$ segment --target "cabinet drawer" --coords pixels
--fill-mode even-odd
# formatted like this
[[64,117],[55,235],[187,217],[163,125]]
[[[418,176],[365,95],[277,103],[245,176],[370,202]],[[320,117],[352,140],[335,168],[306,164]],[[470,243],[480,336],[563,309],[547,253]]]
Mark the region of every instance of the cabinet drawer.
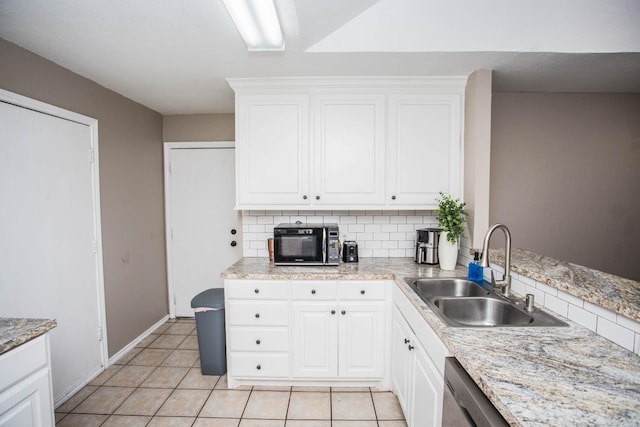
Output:
[[272,352],[287,352],[289,345],[289,333],[288,328],[250,327],[232,327],[228,329],[227,341],[230,351],[249,351]]
[[227,318],[230,326],[242,325],[249,326],[288,326],[289,312],[288,302],[261,301],[257,302],[251,301],[239,301],[233,300],[228,302],[227,313]]
[[240,377],[289,377],[289,359],[288,354],[284,353],[267,354],[259,353],[234,353],[232,352],[230,356],[230,375]]
[[0,369],[3,373],[0,376],[0,392],[42,367],[47,365],[47,349],[46,336],[43,335],[19,346],[0,356]]
[[225,291],[227,298],[238,299],[267,300],[272,299],[287,300],[289,297],[289,284],[287,281],[265,280],[225,280]]
[[295,281],[291,283],[291,294],[293,300],[302,300],[306,301],[321,300],[336,300],[338,295],[336,282],[326,281]]
[[342,281],[338,283],[338,289],[341,300],[385,300],[387,281]]

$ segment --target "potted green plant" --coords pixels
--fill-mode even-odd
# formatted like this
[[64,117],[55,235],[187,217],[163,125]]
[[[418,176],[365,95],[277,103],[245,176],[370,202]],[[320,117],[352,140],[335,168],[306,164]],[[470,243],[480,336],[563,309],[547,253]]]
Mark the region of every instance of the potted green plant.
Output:
[[467,214],[464,210],[466,204],[457,198],[453,199],[450,195],[440,192],[440,199],[436,199],[438,202],[438,207],[435,212],[437,220],[442,228],[439,241],[438,249],[438,253],[440,268],[444,270],[454,270],[456,265],[458,252],[458,243],[459,239],[464,232],[464,224]]

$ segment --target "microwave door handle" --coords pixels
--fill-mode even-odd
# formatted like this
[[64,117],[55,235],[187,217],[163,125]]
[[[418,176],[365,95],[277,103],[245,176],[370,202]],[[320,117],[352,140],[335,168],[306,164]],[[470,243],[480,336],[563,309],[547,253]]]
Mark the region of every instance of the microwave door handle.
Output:
[[323,264],[328,262],[327,257],[327,238],[326,234],[327,232],[327,228],[323,228],[322,247],[322,260]]

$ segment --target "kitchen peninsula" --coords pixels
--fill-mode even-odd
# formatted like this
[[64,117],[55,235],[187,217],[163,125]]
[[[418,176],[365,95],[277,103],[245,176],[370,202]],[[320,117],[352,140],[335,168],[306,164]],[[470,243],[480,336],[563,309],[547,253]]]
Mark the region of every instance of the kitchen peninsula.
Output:
[[[631,425],[640,423],[640,357],[567,318],[568,327],[546,328],[496,328],[470,329],[449,327],[434,314],[402,278],[407,277],[441,277],[466,276],[466,269],[460,266],[453,272],[442,271],[438,268],[415,264],[411,259],[397,258],[361,258],[360,263],[342,264],[337,267],[276,267],[265,258],[243,258],[222,273],[224,280],[283,281],[346,281],[350,280],[391,281],[394,287],[394,302],[397,294],[409,300],[420,315],[422,320],[438,337],[451,355],[457,359],[506,420],[513,426],[546,425]],[[518,257],[514,255],[514,271],[518,271]],[[631,307],[637,300],[630,298]],[[624,305],[619,308],[623,312],[627,309]]]

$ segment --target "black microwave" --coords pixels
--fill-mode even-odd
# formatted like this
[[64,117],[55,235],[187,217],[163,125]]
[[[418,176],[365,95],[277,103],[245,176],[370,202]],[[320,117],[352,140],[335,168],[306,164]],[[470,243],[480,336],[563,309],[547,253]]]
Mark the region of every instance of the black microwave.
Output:
[[296,224],[283,223],[274,227],[274,265],[339,265],[339,229],[337,223],[317,224],[294,223]]

